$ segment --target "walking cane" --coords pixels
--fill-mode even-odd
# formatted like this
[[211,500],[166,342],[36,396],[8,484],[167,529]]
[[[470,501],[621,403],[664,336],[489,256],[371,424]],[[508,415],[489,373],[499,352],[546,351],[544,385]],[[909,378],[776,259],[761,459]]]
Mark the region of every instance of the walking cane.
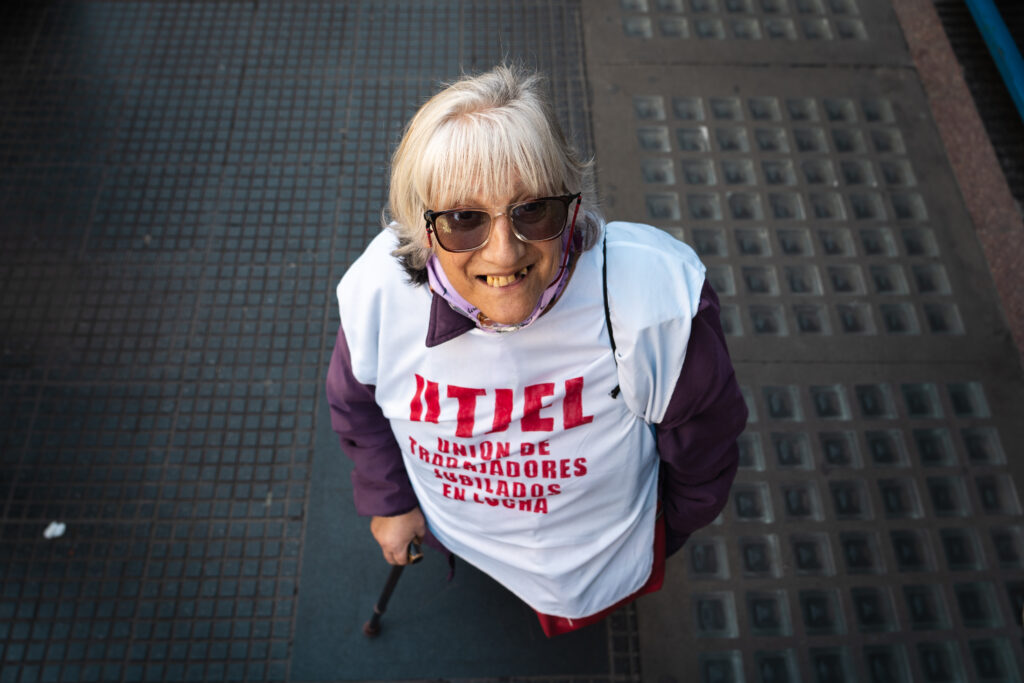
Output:
[[[374,607],[374,612],[370,619],[363,626],[364,635],[371,638],[377,636],[380,632],[380,620],[385,611],[389,600],[406,565],[394,565],[391,569],[384,587]],[[419,562],[423,556],[421,550],[420,539],[416,538],[411,542],[408,551],[408,561],[410,565]]]

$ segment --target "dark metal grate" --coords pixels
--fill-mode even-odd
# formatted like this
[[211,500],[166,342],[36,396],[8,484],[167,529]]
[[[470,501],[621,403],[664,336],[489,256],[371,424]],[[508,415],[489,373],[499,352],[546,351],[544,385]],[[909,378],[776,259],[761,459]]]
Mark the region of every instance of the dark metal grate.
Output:
[[[317,680],[350,675],[354,668],[331,639],[329,660],[298,666],[302,597],[315,607],[326,594],[348,600],[375,582],[353,579],[339,590],[336,573],[308,576],[310,520],[345,512],[347,521],[368,541],[364,521],[347,512],[317,486],[344,488],[344,479],[312,480],[313,463],[342,459],[335,439],[322,451],[315,449],[316,414],[338,314],[332,293],[338,277],[378,230],[386,194],[388,158],[405,121],[440,80],[489,67],[504,57],[549,71],[558,114],[583,151],[591,148],[578,3],[554,0],[406,2],[69,2],[6,5],[0,9],[0,636],[0,681],[286,680],[301,669]],[[597,635],[610,645],[598,668],[620,681],[637,673],[636,621],[627,610]],[[42,532],[51,519],[67,523],[65,536],[45,541]],[[375,658],[364,665],[370,676],[391,677]],[[383,570],[376,553],[361,569]],[[308,618],[320,637],[337,635]],[[366,660],[381,652],[362,648]]]

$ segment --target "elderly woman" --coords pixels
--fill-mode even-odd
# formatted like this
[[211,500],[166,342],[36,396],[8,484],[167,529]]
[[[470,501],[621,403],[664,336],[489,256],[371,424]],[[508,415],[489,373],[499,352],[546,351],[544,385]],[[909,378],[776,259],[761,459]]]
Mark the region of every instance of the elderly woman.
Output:
[[352,478],[356,511],[371,518],[370,529],[389,564],[405,564],[410,541],[425,539],[485,571],[535,609],[548,636],[592,623],[637,595],[660,588],[665,556],[677,550],[692,532],[710,523],[722,509],[738,464],[736,440],[748,417],[720,328],[718,301],[693,250],[652,226],[603,222],[592,199],[589,169],[562,135],[536,74],[502,67],[454,83],[427,101],[410,122],[393,159],[387,225],[345,275],[337,289],[341,320],[327,383],[333,426],[354,466]]

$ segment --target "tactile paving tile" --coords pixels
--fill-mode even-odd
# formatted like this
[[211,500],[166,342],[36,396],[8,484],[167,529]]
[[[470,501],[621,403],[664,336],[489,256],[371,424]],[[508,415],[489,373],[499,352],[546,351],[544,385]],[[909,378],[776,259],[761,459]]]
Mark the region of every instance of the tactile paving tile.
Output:
[[663,68],[658,75],[641,77],[634,68],[607,67],[592,73],[595,95],[595,130],[599,157],[621,160],[602,166],[603,199],[608,216],[646,220],[691,243],[708,266],[709,278],[721,297],[723,322],[734,358],[785,360],[836,357],[881,362],[929,357],[948,360],[979,359],[1008,349],[1005,330],[973,230],[930,123],[918,113],[927,109],[922,91],[902,72],[804,73],[796,80],[789,71],[764,68],[757,71],[687,67]]
[[[726,509],[715,523],[694,536],[669,568],[666,590],[638,602],[642,670],[653,679],[697,673],[700,681],[885,681],[1020,680],[1024,516],[1019,492],[1024,473],[1012,450],[1021,437],[1017,411],[1024,390],[984,261],[913,72],[901,69],[796,68],[760,44],[736,57],[693,58],[683,46],[667,50],[656,74],[641,66],[618,66],[613,45],[587,55],[594,96],[595,140],[605,212],[610,218],[645,220],[690,243],[702,257],[722,303],[723,323],[752,419],[741,441],[741,469]],[[756,69],[735,67],[755,53],[764,59]]]
[[742,64],[800,63],[809,64],[908,64],[910,60],[890,4],[868,0],[597,0],[589,9],[593,18],[587,25],[587,44],[602,46],[598,58],[604,64],[662,64],[666,62],[700,64]]
[[742,386],[751,411],[750,425],[741,439],[741,466],[728,507],[714,524],[695,535],[682,550],[681,571],[671,577],[665,598],[640,601],[641,625],[654,612],[672,611],[675,637],[694,639],[696,647],[673,659],[674,672],[700,671],[700,681],[886,681],[1019,680],[1021,610],[1024,605],[1024,518],[1021,514],[1020,467],[1011,453],[1024,434],[1015,410],[1024,394],[1019,387],[978,367],[905,365],[898,369],[852,364],[790,367],[738,364],[738,375],[759,382]]

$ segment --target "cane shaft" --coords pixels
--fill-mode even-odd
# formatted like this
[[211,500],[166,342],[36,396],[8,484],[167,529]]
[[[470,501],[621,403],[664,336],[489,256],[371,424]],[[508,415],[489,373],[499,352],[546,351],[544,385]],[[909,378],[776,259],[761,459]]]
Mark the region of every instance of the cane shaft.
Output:
[[[386,609],[391,596],[404,570],[404,566],[394,565],[391,569],[384,587],[374,608],[374,612],[370,620],[365,623],[363,627],[364,634],[369,637],[374,637],[380,633],[380,620]],[[410,564],[414,564],[422,560],[422,553],[420,547],[420,539],[416,538],[410,544],[408,551],[408,560]]]
[[390,572],[383,590],[374,608],[374,611],[369,621],[364,624],[363,629],[364,634],[369,637],[374,637],[379,634],[381,617],[386,610],[387,605],[405,566],[393,566]]
[[390,598],[405,567],[396,565],[392,567],[387,580],[379,598],[374,608],[375,616],[379,618],[386,610]]

